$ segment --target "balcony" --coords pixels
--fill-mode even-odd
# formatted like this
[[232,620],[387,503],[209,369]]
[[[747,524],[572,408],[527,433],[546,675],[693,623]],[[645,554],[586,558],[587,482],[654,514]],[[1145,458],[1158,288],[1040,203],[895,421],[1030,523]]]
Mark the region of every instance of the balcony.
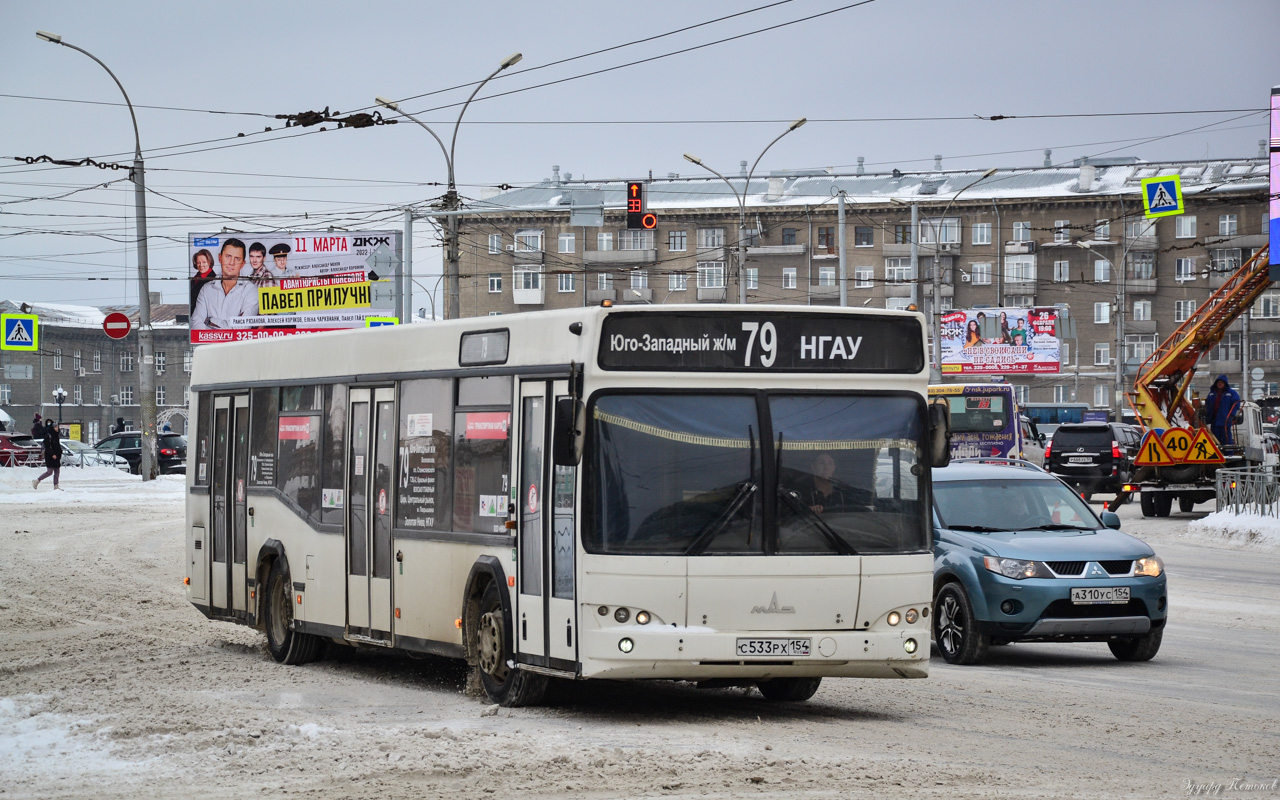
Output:
[[1007,241],[1004,246],[1004,253],[1007,255],[1032,254],[1036,252],[1036,243],[1033,241],[1020,242],[1016,241]]
[[[883,255],[886,257],[895,257],[910,256],[912,247],[910,243],[895,243],[886,241],[882,246]],[[923,256],[923,248],[920,248],[920,255]]]
[[647,250],[630,250],[588,251],[584,252],[584,260],[586,265],[631,265],[653,263],[657,262],[657,250],[652,248]]
[[1138,236],[1125,236],[1125,246],[1128,251],[1154,250],[1158,248],[1158,238],[1155,234],[1155,228],[1152,227],[1149,234]]
[[525,250],[517,250],[512,252],[514,259],[517,264],[540,264],[544,263],[544,252],[540,250],[523,251]]
[[588,305],[597,305],[606,300],[615,302],[617,298],[617,291],[614,289],[588,289],[586,293],[586,297]]
[[1128,316],[1125,321],[1125,330],[1126,334],[1152,334],[1157,333],[1157,320],[1135,320]]
[[1004,295],[1014,295],[1018,296],[1027,295],[1033,295],[1037,293],[1037,281],[1033,280],[1019,281],[1006,279],[1004,282]]
[[530,289],[523,289],[519,288],[513,289],[513,300],[516,305],[540,305],[544,304],[544,286],[539,286],[538,288]]
[[697,299],[701,302],[724,302],[726,298],[726,287],[706,288],[699,287],[697,290]]
[[839,286],[835,284],[828,285],[812,284],[808,286],[810,300],[838,299],[839,295]]
[[747,248],[747,253],[748,257],[757,256],[789,256],[804,255],[807,250],[807,245],[803,244],[793,244],[789,245],[774,245],[752,246]]
[[637,303],[653,303],[653,288],[641,288],[627,287],[620,291],[616,302],[620,304]]
[[899,283],[897,284],[885,284],[884,291],[886,297],[911,297],[911,283]]
[[1131,277],[1127,279],[1125,287],[1127,293],[1134,294],[1154,294],[1157,290],[1157,282],[1155,278],[1133,278]]
[[704,262],[715,261],[726,261],[729,249],[722,246],[721,247],[697,248],[695,252],[695,260]]

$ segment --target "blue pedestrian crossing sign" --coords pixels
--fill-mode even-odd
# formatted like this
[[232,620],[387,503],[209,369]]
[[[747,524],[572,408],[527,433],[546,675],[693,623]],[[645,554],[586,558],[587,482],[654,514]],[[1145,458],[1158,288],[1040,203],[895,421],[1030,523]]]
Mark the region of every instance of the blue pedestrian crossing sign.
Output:
[[2,314],[0,318],[0,350],[10,350],[34,352],[38,350],[38,316],[29,314]]
[[1143,179],[1141,183],[1145,213],[1145,217],[1160,217],[1181,214],[1185,211],[1180,184],[1180,178],[1177,174]]
[[366,317],[365,320],[366,327],[376,327],[393,326],[398,324],[398,319],[394,317]]

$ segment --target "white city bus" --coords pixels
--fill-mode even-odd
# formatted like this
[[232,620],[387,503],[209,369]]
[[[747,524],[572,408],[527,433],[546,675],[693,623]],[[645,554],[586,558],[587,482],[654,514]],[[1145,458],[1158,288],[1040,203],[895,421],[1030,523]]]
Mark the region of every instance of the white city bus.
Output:
[[277,661],[299,664],[319,657],[328,642],[464,657],[472,667],[473,688],[508,706],[537,702],[549,678],[676,679],[756,684],[769,699],[806,700],[826,676],[919,678],[927,676],[932,573],[929,466],[947,459],[945,407],[927,407],[923,318],[914,313],[801,307],[661,307],[574,309],[203,346],[195,354],[193,374],[194,446],[189,448],[186,552],[188,599],[208,617],[259,627]]

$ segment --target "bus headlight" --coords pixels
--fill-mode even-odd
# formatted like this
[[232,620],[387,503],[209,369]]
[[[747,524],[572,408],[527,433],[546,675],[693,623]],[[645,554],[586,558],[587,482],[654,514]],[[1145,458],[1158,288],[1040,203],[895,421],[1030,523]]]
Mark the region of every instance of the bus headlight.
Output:
[[1163,561],[1158,557],[1154,555],[1140,559],[1135,562],[1135,576],[1157,577],[1161,575],[1163,571]]
[[635,619],[636,623],[640,625],[645,625],[649,623],[651,618],[649,613],[646,611],[641,611],[636,614]]
[[629,638],[624,638],[619,641],[618,647],[620,651],[624,653],[630,653],[634,647],[633,641]]
[[900,614],[896,611],[891,611],[887,616],[887,621],[890,626],[895,626],[899,624],[900,620]]

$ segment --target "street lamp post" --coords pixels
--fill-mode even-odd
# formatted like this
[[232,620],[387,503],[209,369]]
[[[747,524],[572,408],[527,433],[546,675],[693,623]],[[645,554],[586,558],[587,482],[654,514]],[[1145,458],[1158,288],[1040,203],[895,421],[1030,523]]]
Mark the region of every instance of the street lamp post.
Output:
[[[455,124],[449,148],[445,149],[443,141],[430,127],[412,115],[400,109],[398,103],[383,97],[374,98],[379,105],[399,113],[425,129],[435,138],[444,153],[448,175],[448,188],[444,198],[446,211],[456,211],[461,207],[455,180],[455,157],[456,141],[462,118],[470,104],[483,86],[500,72],[519,62],[523,55],[517,52],[508,57],[490,74],[478,84],[462,107]],[[451,214],[448,221],[449,226],[446,273],[447,293],[445,308],[445,319],[455,319],[460,317],[460,301],[459,268],[460,251],[458,237],[459,222],[457,214]]]
[[154,352],[148,272],[147,228],[145,176],[138,126],[133,106],[122,84],[110,69],[99,59],[84,49],[65,42],[60,35],[38,30],[36,34],[39,39],[66,47],[81,53],[93,60],[107,72],[120,90],[128,106],[135,134],[135,156],[130,178],[135,183],[135,206],[137,245],[139,308],[138,330],[141,360],[139,381],[142,439],[140,473],[144,482],[153,479],[157,472],[156,451],[156,409],[154,383]]
[[793,122],[789,127],[770,142],[758,156],[747,175],[743,190],[740,195],[730,181],[723,175],[706,164],[698,158],[688,153],[683,154],[684,159],[707,170],[725,182],[734,194],[740,208],[738,239],[738,268],[739,302],[745,305],[747,301],[747,289],[745,269],[746,253],[745,218],[745,203],[751,178],[760,161],[768,150],[782,138],[806,123],[808,119],[803,117]]
[[57,387],[52,393],[58,405],[58,425],[61,426],[63,420],[62,415],[62,410],[63,404],[67,396],[66,390],[61,387]]

